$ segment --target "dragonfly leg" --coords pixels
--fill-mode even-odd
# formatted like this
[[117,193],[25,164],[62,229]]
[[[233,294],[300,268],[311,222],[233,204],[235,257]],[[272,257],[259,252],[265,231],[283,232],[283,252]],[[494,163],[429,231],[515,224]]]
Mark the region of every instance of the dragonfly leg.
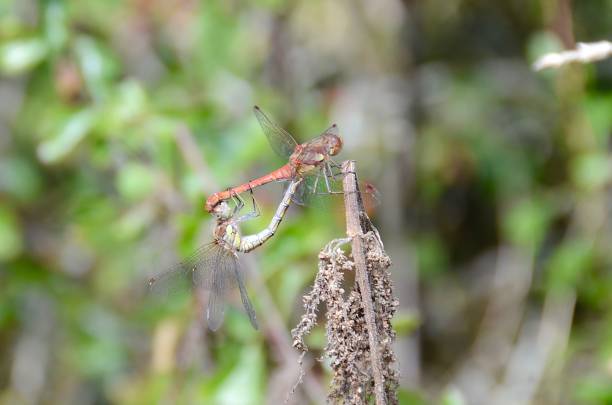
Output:
[[327,190],[327,194],[343,194],[343,192],[341,191],[333,191],[329,181],[330,178],[335,180],[336,176],[335,174],[334,176],[331,166],[327,163],[326,163],[323,168],[323,173],[326,186]]
[[[339,177],[341,177],[346,174],[356,174],[356,172],[352,171],[342,172],[342,166],[333,160],[329,158],[330,173],[332,173],[332,177],[335,179]],[[339,170],[338,172],[334,173],[331,169],[331,168]]]
[[[339,177],[343,176],[348,173],[333,173],[332,167],[338,167],[331,164],[326,164],[323,168],[324,177],[326,185],[327,192],[317,193],[315,194],[330,194],[334,195],[339,194],[344,194],[344,191],[333,191],[330,185],[329,180],[330,179],[336,180]],[[352,172],[347,172],[350,173]]]
[[[327,162],[322,166],[322,170],[318,173],[314,183],[314,186],[312,192],[316,195],[323,195],[336,194],[332,190],[329,180],[330,176],[333,178],[333,174],[329,175],[328,170],[329,170],[331,174],[331,170],[328,166]],[[319,179],[322,175],[323,176],[325,187],[327,191],[318,192],[317,187]]]
[[[331,177],[335,180],[342,177],[346,174],[357,174],[353,171],[349,171],[345,173],[342,172],[342,166],[330,158],[328,161],[329,166],[329,170]],[[336,169],[337,171],[335,174],[332,169]]]
[[252,201],[252,211],[236,219],[237,222],[240,222],[252,219],[260,216],[260,210],[255,198],[254,195],[252,188],[250,188],[250,192]]
[[313,184],[313,188],[312,192],[315,193],[316,193],[317,188],[318,184],[321,174],[321,172],[319,172],[316,177]]
[[243,199],[237,194],[233,192],[232,191],[231,196],[231,197],[235,204],[235,206],[232,212],[232,217],[234,217],[237,213],[241,211],[245,204]]
[[[337,179],[337,178],[342,176],[341,169],[342,169],[340,164],[331,159],[329,159],[328,163],[329,169],[330,175],[331,173],[332,178]],[[332,169],[336,169],[337,171],[335,174]]]
[[334,159],[329,158],[328,160],[332,168],[333,167],[339,169],[341,169],[341,165],[333,160]]
[[[327,171],[330,170],[331,172],[331,170],[328,163],[326,163],[323,167],[323,174],[325,183],[328,193],[332,194],[332,190],[329,182],[329,178],[330,174],[329,175]],[[333,173],[331,176],[332,176],[333,179]]]

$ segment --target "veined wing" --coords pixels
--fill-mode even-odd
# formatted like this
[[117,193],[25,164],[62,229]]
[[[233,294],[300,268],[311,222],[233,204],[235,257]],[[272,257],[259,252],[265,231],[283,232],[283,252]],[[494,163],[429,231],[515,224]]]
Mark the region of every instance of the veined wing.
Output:
[[[304,176],[302,182],[300,183],[292,197],[292,202],[298,205],[302,205],[315,206],[325,208],[327,203],[325,200],[330,200],[325,196],[333,193],[341,192],[342,190],[341,178],[333,179],[328,178],[327,182],[325,181],[323,168],[319,167]],[[290,183],[287,183],[284,187],[285,191]],[[327,188],[327,184],[329,184],[329,189]]]
[[254,113],[260,124],[273,150],[281,157],[288,159],[295,149],[297,143],[293,137],[287,131],[280,127],[269,119],[258,106],[254,106]]
[[248,296],[243,280],[243,273],[237,257],[233,252],[218,245],[220,247],[212,252],[210,262],[212,271],[208,272],[198,272],[194,273],[194,283],[202,286],[210,291],[208,308],[207,309],[207,320],[210,329],[214,331],[218,329],[222,323],[224,316],[226,291],[237,286],[240,292],[242,303],[251,323],[255,329],[258,329],[255,312]]
[[242,303],[245,310],[254,329],[258,330],[258,325],[256,315],[244,284],[243,276],[242,272],[240,268],[240,264],[236,259],[235,264],[236,264],[233,268],[227,270],[233,270],[238,286],[240,293]]
[[309,141],[308,143],[316,143],[320,142],[322,138],[323,138],[327,135],[330,135],[339,136],[339,129],[337,125],[338,124],[332,124],[332,125],[322,132],[316,137]]
[[220,246],[213,242],[202,246],[182,261],[169,269],[154,276],[149,279],[148,284],[149,292],[156,296],[169,297],[187,291],[191,290],[198,285],[194,285],[194,276],[195,272],[206,271],[206,265],[214,251]]
[[223,321],[227,291],[238,286],[243,304],[253,326],[257,329],[257,325],[254,311],[246,292],[243,280],[242,271],[236,255],[216,242],[212,242],[203,246],[178,265],[149,279],[149,288],[153,295],[169,296],[179,292],[195,288],[202,288],[209,291],[209,301],[206,313],[209,328],[214,331],[218,329]]

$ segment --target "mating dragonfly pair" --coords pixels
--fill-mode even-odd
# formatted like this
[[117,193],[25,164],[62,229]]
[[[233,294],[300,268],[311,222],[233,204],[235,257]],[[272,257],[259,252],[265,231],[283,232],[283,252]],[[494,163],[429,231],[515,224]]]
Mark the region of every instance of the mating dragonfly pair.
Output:
[[[336,193],[330,184],[336,176],[338,166],[331,158],[342,150],[342,142],[335,124],[328,128],[317,137],[299,145],[289,133],[271,121],[256,105],[254,112],[273,150],[282,157],[288,159],[288,163],[266,175],[243,184],[211,195],[206,201],[205,209],[215,217],[216,223],[213,233],[213,241],[203,246],[178,265],[150,279],[148,284],[151,292],[164,294],[169,291],[188,286],[209,291],[206,315],[209,329],[217,330],[223,321],[226,295],[229,291],[238,287],[244,307],[254,328],[258,328],[256,316],[245,287],[243,273],[238,260],[238,252],[247,253],[260,246],[273,236],[292,201],[301,204],[321,187],[329,194]],[[253,197],[253,211],[238,217],[245,204],[240,194],[269,183],[286,180],[289,184],[270,224],[262,231],[253,235],[241,236],[239,224],[260,215]],[[230,201],[235,204],[232,208]]]

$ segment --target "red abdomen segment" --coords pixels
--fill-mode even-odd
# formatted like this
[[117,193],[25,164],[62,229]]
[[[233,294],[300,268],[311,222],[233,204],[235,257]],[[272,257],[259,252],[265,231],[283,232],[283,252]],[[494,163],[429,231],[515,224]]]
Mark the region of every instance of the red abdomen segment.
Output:
[[294,171],[291,164],[287,164],[261,177],[235,187],[229,188],[226,190],[215,193],[208,197],[205,204],[205,208],[207,212],[211,212],[216,205],[220,202],[231,198],[235,194],[239,194],[249,190],[266,184],[275,181],[283,181],[292,179],[294,175]]

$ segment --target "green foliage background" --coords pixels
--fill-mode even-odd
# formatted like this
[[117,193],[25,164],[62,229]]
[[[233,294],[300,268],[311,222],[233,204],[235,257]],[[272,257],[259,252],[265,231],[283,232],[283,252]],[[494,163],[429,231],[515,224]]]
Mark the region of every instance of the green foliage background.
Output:
[[[248,1],[144,0],[120,1],[0,0],[0,383],[0,403],[265,403],[282,401],[297,377],[295,354],[290,347],[289,332],[301,314],[301,295],[315,276],[317,251],[330,239],[344,235],[343,213],[337,201],[308,208],[294,207],[275,238],[247,260],[253,282],[248,285],[264,330],[252,331],[234,296],[222,331],[206,333],[201,299],[187,296],[161,302],[148,299],[144,293],[147,277],[165,268],[210,238],[211,219],[202,209],[206,195],[270,171],[283,163],[270,149],[250,110],[259,104],[301,140],[307,140],[336,120],[347,145],[341,158],[357,159],[360,175],[379,187],[383,202],[372,213],[395,263],[392,270],[401,304],[397,325],[403,403],[471,403],[487,399],[477,390],[488,385],[516,388],[507,368],[521,342],[534,351],[522,365],[540,371],[531,400],[541,403],[610,403],[612,399],[610,208],[611,61],[533,74],[528,64],[537,56],[568,43],[609,38],[609,1],[568,2],[408,1]],[[495,330],[505,333],[484,357],[496,364],[467,380],[459,378],[479,346],[480,338]],[[297,401],[320,403],[324,395],[329,366],[315,361]],[[281,193],[273,185],[257,192],[263,217],[245,225],[244,232],[255,232],[268,222]],[[314,355],[320,354],[325,342],[322,327],[311,336]],[[535,327],[543,340],[528,340]]]

